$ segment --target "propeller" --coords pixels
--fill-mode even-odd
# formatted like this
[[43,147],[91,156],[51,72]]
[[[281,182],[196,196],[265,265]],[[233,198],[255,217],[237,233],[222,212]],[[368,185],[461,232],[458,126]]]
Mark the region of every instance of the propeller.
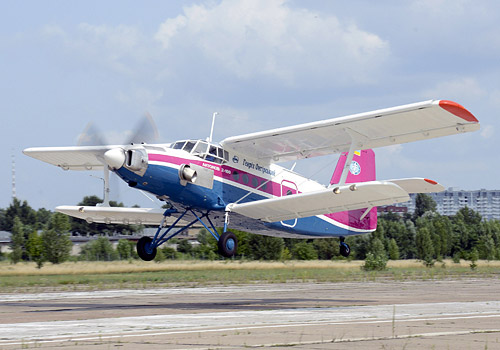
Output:
[[[130,136],[124,145],[147,143],[154,143],[158,141],[159,135],[157,127],[151,115],[146,112],[143,118],[140,119],[133,130],[128,132]],[[90,122],[79,136],[77,144],[79,146],[96,146],[109,144],[101,131],[91,122]],[[121,147],[116,147],[105,152],[104,156],[104,160],[111,170],[115,170],[121,168],[124,164],[126,160],[125,149]],[[113,176],[111,179],[111,184],[109,184],[109,172],[105,168],[105,196],[103,205],[109,205],[109,199],[107,194],[109,193],[109,185],[114,188],[113,193],[117,193],[116,189],[118,188],[117,177]]]
[[[147,111],[136,125],[129,133],[131,135],[124,144],[150,143],[154,143],[158,141],[159,135],[157,127],[151,115]],[[89,122],[81,135],[79,135],[77,145],[80,146],[92,146],[105,145],[109,144],[103,134],[93,122]]]
[[143,117],[136,126],[132,135],[129,140],[128,144],[135,143],[154,143],[158,141],[159,135],[157,127],[151,115],[147,111]]

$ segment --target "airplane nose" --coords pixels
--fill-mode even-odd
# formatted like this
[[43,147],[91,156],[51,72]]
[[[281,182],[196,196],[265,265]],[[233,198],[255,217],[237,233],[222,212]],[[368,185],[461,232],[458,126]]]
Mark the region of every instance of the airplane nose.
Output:
[[125,154],[124,150],[120,148],[116,148],[108,150],[104,154],[104,159],[106,163],[111,169],[115,170],[120,168],[124,165],[126,157]]

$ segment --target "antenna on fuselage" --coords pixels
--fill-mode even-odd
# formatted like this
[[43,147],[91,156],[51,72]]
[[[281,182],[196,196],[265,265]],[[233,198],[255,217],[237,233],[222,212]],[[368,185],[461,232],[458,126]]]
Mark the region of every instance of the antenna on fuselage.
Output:
[[218,112],[214,112],[213,115],[212,123],[211,128],[210,135],[207,141],[210,142],[212,142],[213,130],[214,130],[215,120],[216,115],[220,114]]

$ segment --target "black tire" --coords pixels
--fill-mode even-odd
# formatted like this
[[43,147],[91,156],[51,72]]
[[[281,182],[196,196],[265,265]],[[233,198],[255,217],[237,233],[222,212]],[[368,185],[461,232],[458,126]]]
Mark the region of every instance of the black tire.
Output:
[[145,261],[150,261],[154,259],[156,255],[157,251],[156,246],[149,254],[147,249],[150,244],[151,244],[152,240],[150,237],[142,236],[137,243],[137,252],[140,258]]
[[349,245],[344,242],[341,242],[340,245],[340,254],[344,257],[348,257],[350,254],[350,249]]
[[235,256],[237,249],[237,239],[233,232],[224,232],[220,237],[218,243],[218,250],[219,254],[225,257],[230,258],[234,256]]

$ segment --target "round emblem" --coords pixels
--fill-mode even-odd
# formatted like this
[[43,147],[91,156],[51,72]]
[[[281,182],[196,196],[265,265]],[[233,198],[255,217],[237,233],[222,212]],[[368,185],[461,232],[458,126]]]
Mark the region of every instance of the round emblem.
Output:
[[354,175],[359,175],[361,171],[361,168],[358,162],[354,161],[352,161],[350,165],[350,172]]

